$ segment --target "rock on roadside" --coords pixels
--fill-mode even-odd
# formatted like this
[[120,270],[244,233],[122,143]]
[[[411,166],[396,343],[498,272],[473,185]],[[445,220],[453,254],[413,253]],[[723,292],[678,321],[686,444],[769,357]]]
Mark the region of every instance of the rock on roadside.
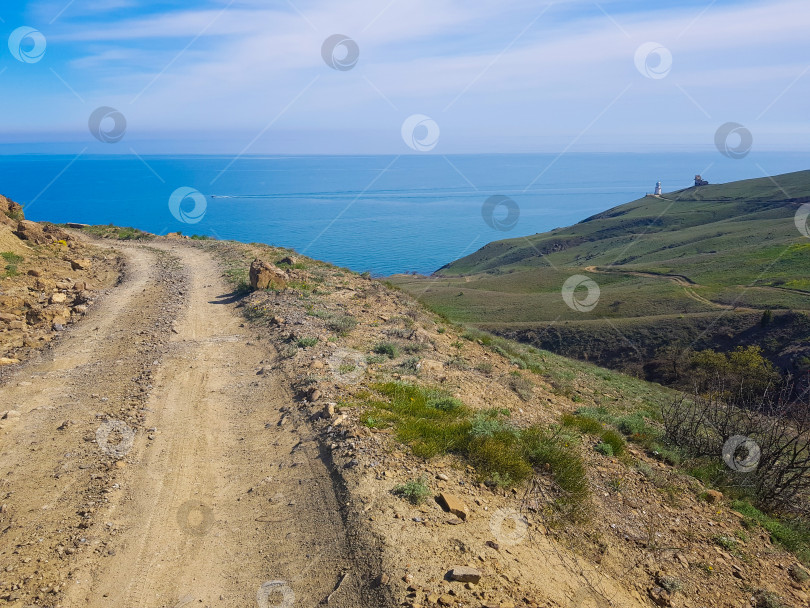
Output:
[[252,289],[266,289],[270,287],[278,289],[283,289],[287,283],[287,275],[281,270],[272,264],[263,261],[256,258],[251,264],[249,272],[249,278]]

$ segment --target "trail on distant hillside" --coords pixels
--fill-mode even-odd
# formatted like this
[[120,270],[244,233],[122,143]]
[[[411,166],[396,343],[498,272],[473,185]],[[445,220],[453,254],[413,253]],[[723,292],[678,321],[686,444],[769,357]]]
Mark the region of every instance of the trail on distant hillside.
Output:
[[356,557],[340,513],[338,496],[316,443],[293,411],[284,379],[274,374],[266,348],[251,343],[251,336],[235,313],[217,267],[208,254],[191,247],[163,243],[149,247],[120,245],[129,262],[125,280],[51,351],[23,368],[0,388],[0,401],[15,411],[2,425],[0,459],[2,518],[0,545],[6,580],[20,583],[11,596],[31,605],[145,608],[188,606],[316,606],[331,595],[330,605],[363,608]]
[[679,286],[682,287],[686,296],[709,307],[725,310],[754,311],[754,309],[744,307],[728,305],[714,302],[700,295],[694,291],[694,287],[699,287],[699,285],[687,277],[682,275],[663,273],[652,273],[640,271],[630,271],[612,268],[608,269],[595,266],[588,266],[583,268],[586,272],[606,274],[621,274],[640,277],[659,279],[667,279]]

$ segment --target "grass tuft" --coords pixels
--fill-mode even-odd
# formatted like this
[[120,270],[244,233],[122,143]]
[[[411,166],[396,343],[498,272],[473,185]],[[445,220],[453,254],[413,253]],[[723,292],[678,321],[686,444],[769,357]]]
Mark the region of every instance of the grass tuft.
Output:
[[395,486],[392,491],[395,495],[399,496],[408,501],[414,505],[421,505],[430,496],[431,492],[424,478],[417,480],[411,480],[403,484]]
[[390,359],[395,359],[400,355],[399,347],[395,343],[389,342],[380,342],[373,347],[373,352],[377,354],[386,356]]
[[522,429],[510,423],[508,410],[497,409],[474,413],[461,401],[438,390],[420,387],[402,382],[377,383],[372,387],[382,398],[377,400],[370,396],[365,402],[361,421],[368,426],[394,428],[396,439],[408,445],[416,456],[427,458],[447,454],[457,454],[474,467],[480,480],[493,485],[510,487],[525,481],[537,470],[550,473],[558,489],[558,503],[572,518],[583,513],[581,508],[589,493],[584,464],[576,449],[560,433],[535,426]]

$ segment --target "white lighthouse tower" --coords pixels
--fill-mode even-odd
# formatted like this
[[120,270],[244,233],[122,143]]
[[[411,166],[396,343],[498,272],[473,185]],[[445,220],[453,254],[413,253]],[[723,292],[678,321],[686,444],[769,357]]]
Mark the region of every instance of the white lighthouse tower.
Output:
[[658,181],[655,188],[654,194],[657,196],[661,196],[662,194],[662,182]]

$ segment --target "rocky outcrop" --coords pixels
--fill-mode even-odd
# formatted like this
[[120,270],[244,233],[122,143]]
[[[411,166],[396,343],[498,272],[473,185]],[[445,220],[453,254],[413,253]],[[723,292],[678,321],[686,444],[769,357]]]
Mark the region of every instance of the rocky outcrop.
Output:
[[0,224],[3,224],[14,227],[18,221],[24,218],[22,206],[0,194]]
[[50,224],[43,224],[42,227],[45,234],[49,236],[52,241],[63,241],[67,242],[73,240],[69,233],[62,229],[57,226]]
[[65,231],[59,227],[47,224],[42,224],[27,220],[21,220],[17,224],[14,234],[21,239],[36,244],[47,244],[62,240],[66,242],[71,240],[71,236]]
[[80,258],[69,261],[73,270],[89,270],[92,265],[92,260],[85,258]]
[[19,238],[36,244],[46,244],[52,242],[51,237],[45,233],[42,226],[38,223],[26,220],[23,220],[18,222],[16,230],[14,232]]
[[274,265],[256,258],[251,264],[249,272],[249,277],[251,286],[253,290],[270,288],[277,289],[282,289],[286,287],[287,283],[287,275],[281,270]]

